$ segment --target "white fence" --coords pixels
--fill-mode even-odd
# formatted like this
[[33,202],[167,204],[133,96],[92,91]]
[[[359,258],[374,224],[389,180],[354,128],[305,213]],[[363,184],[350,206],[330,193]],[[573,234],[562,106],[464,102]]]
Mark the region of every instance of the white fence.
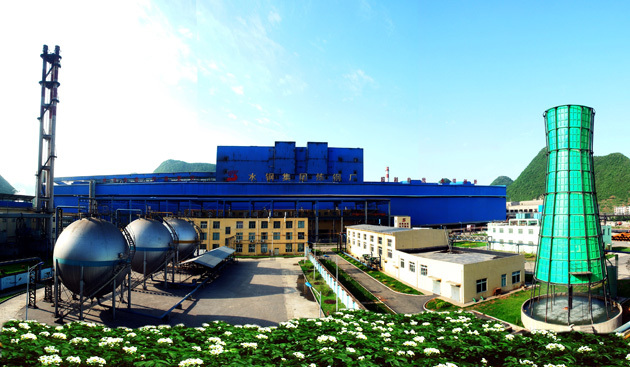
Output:
[[339,299],[341,303],[343,303],[347,309],[365,309],[365,307],[345,289],[327,269],[309,252],[308,258],[322,277],[328,286],[332,289]]

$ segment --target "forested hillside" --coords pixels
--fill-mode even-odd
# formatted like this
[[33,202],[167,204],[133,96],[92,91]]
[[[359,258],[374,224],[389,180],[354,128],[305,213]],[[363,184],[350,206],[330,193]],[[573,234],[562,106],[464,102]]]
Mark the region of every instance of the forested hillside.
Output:
[[153,173],[164,173],[187,172],[216,172],[216,165],[209,163],[190,163],[178,160],[172,160],[170,159],[163,162],[155,169]]

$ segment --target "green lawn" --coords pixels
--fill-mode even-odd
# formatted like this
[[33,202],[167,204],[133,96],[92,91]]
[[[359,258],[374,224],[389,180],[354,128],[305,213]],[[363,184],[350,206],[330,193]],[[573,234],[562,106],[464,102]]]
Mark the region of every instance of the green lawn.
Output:
[[630,252],[630,247],[620,246],[614,246],[613,248],[612,246],[612,251]]
[[398,292],[407,294],[418,295],[422,295],[422,293],[415,289],[399,281],[394,278],[387,275],[380,271],[367,268],[366,266],[354,259],[342,253],[336,253],[349,262],[379,281],[391,289]]
[[456,247],[473,248],[486,247],[488,243],[484,242],[480,242],[462,241],[457,241],[459,242],[455,242],[452,244]]
[[[319,301],[319,295],[321,295],[321,307],[324,313],[328,315],[335,312],[337,307],[336,302],[337,297],[334,292],[326,283],[319,272],[313,270],[313,264],[307,260],[301,260],[299,263],[305,276],[306,281],[310,282],[312,286],[316,289],[319,294],[315,296]],[[339,299],[338,308],[340,309],[345,308],[345,306]]]

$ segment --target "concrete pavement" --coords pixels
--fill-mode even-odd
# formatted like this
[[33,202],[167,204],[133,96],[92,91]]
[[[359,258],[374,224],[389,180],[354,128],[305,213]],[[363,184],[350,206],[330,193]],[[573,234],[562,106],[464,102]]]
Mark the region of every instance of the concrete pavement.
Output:
[[357,282],[374,295],[391,309],[397,313],[407,313],[412,314],[424,312],[423,306],[427,301],[435,297],[434,295],[411,295],[395,292],[341,257],[331,252],[328,254],[333,262],[337,259],[338,266]]

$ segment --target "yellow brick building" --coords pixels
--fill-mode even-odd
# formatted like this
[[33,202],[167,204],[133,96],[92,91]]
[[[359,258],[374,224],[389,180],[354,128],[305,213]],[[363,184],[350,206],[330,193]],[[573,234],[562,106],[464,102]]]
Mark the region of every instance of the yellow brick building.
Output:
[[213,249],[222,246],[227,246],[236,250],[236,255],[294,255],[303,254],[308,240],[308,218],[186,218],[193,221],[200,231],[200,248]]

